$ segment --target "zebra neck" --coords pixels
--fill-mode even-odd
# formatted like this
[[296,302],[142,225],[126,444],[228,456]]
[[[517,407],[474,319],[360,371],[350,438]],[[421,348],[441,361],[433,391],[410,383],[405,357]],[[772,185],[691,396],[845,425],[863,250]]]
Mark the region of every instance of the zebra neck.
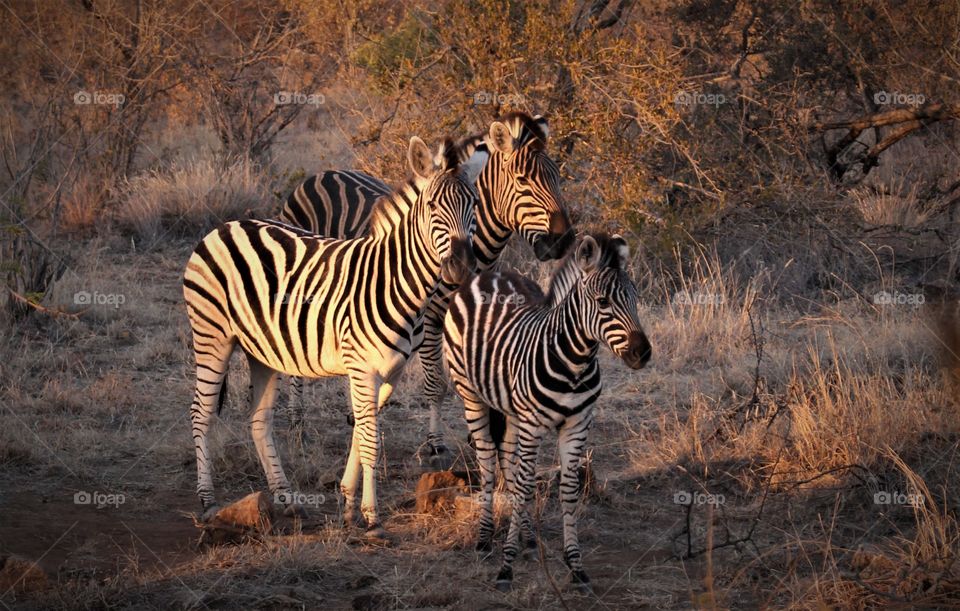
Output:
[[513,232],[507,223],[509,219],[502,219],[501,210],[509,203],[508,198],[509,185],[497,183],[497,177],[503,175],[501,168],[503,154],[493,150],[477,181],[477,187],[479,195],[479,208],[476,215],[477,225],[474,241],[480,272],[489,269],[497,260]]
[[548,349],[561,358],[566,366],[574,376],[578,376],[589,368],[595,359],[599,344],[596,339],[588,335],[586,329],[582,290],[577,288],[560,301],[551,311],[547,319],[546,332],[546,341]]
[[402,303],[416,306],[422,310],[439,281],[441,269],[440,259],[433,247],[430,232],[430,215],[426,204],[419,197],[412,203],[394,193],[393,197],[400,211],[399,217],[392,226],[375,240],[375,247],[379,252],[379,258],[385,262],[389,272],[390,295],[396,297],[403,296]]

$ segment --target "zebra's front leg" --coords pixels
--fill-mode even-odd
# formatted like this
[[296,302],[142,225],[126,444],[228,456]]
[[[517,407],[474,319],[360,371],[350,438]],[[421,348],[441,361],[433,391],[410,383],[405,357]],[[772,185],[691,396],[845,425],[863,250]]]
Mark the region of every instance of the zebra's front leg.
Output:
[[385,540],[386,533],[381,524],[378,513],[376,471],[380,448],[378,400],[381,396],[381,382],[379,375],[360,371],[350,373],[351,402],[355,420],[353,442],[351,446],[351,455],[341,485],[348,508],[354,503],[359,476],[362,472],[363,488],[361,504],[361,511],[366,521],[368,538],[376,540]]
[[289,382],[289,397],[287,403],[286,409],[291,428],[294,432],[298,440],[302,443],[305,439],[305,433],[304,429],[305,421],[304,388],[304,378],[297,376],[291,376]]
[[251,420],[251,430],[254,443],[271,492],[275,501],[284,505],[286,515],[291,516],[296,515],[302,517],[306,515],[302,506],[295,502],[295,497],[283,469],[273,436],[274,408],[278,392],[278,373],[250,356],[249,361],[254,410]]
[[592,421],[592,410],[588,409],[565,422],[560,428],[558,438],[561,472],[559,489],[563,518],[564,559],[571,572],[571,580],[575,587],[583,593],[591,592],[590,581],[583,568],[577,527],[576,514],[582,491],[579,470],[583,457],[588,431]]
[[434,470],[447,470],[453,465],[453,455],[444,442],[442,430],[441,406],[446,393],[447,383],[442,364],[443,318],[446,308],[441,308],[441,304],[432,302],[424,318],[424,336],[419,352],[424,375],[424,392],[430,414],[430,420],[427,441],[430,467]]
[[533,499],[535,488],[535,469],[537,456],[543,433],[539,428],[528,432],[521,427],[518,431],[518,443],[517,458],[513,468],[515,475],[514,490],[512,496],[512,510],[510,523],[503,553],[503,563],[496,579],[496,588],[501,591],[507,591],[511,588],[513,579],[513,564],[520,550],[520,531],[526,507]]
[[[501,475],[505,483],[505,489],[508,495],[515,495],[515,477],[518,449],[518,430],[512,418],[505,417],[505,432],[499,448],[499,460]],[[524,504],[521,508],[520,530],[522,539],[527,550],[537,549],[537,538],[533,529],[528,506]]]
[[481,476],[480,515],[478,541],[476,545],[477,551],[486,552],[493,551],[494,520],[493,507],[497,448],[491,435],[489,421],[490,409],[472,390],[462,387],[459,391],[465,405],[465,415],[476,452],[477,461]]

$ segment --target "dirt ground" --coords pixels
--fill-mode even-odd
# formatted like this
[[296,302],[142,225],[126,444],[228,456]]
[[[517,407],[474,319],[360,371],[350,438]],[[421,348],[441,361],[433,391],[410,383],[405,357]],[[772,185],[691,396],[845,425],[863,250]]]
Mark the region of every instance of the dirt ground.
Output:
[[[826,527],[817,516],[844,504],[846,527],[861,534],[880,524],[883,536],[897,535],[897,522],[872,504],[872,489],[826,485],[770,498],[757,485],[767,475],[748,477],[749,456],[712,461],[703,448],[710,435],[696,429],[697,393],[716,396],[713,413],[749,398],[751,368],[709,358],[680,362],[670,334],[679,328],[656,307],[643,308],[655,353],[651,367],[635,373],[603,353],[605,385],[591,437],[592,480],[579,523],[585,566],[593,581],[593,594],[578,594],[567,585],[556,491],[555,446],[548,442],[541,453],[536,514],[543,547],[517,562],[514,591],[504,595],[493,588],[500,550],[483,559],[474,550],[476,522],[467,510],[439,516],[416,514],[413,492],[425,468],[418,456],[429,418],[418,398],[419,362],[412,362],[385,415],[381,502],[392,545],[374,547],[340,524],[337,483],[346,454],[349,429],[343,380],[320,380],[307,385],[307,439],[296,440],[281,414],[276,425],[288,475],[301,492],[317,498],[306,521],[279,519],[274,537],[222,548],[201,546],[196,526],[195,463],[188,414],[194,376],[187,321],[179,295],[180,272],[191,246],[185,242],[133,256],[121,241],[88,244],[81,277],[64,280],[62,304],[79,317],[29,317],[17,331],[2,369],[9,386],[0,422],[0,553],[35,561],[49,575],[50,587],[32,594],[11,587],[0,599],[7,608],[314,608],[560,608],[581,609],[747,607],[772,603],[817,580],[797,575],[797,567],[813,561],[784,541],[821,536]],[[212,432],[219,500],[233,501],[266,485],[250,439],[243,358],[234,356],[226,405]],[[458,448],[457,470],[471,467],[459,402],[450,395],[445,412],[447,440]],[[127,296],[121,307],[72,307],[69,298],[78,287]],[[724,495],[720,504],[677,505],[675,495],[699,492]],[[947,463],[956,439],[935,433],[932,440]],[[783,356],[796,351],[796,340],[785,336]],[[760,451],[755,438],[746,453]]]

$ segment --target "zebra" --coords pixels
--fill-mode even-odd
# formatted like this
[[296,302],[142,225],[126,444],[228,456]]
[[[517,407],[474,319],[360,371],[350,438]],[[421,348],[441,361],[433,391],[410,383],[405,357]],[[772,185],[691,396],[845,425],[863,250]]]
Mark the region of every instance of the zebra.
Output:
[[231,353],[238,343],[248,356],[253,392],[252,436],[271,491],[288,515],[303,514],[282,468],[272,435],[277,373],[309,377],[348,375],[355,422],[349,454],[341,484],[347,525],[355,523],[355,497],[361,470],[364,482],[361,509],[370,538],[385,537],[377,512],[375,469],[379,454],[379,408],[387,401],[401,371],[420,339],[424,310],[440,279],[456,283],[471,273],[474,263],[470,242],[475,226],[475,209],[478,197],[474,183],[485,158],[462,164],[449,140],[435,158],[420,138],[413,137],[407,154],[412,180],[374,206],[367,237],[350,240],[323,238],[276,221],[251,220],[228,222],[207,235],[193,251],[183,277],[184,294],[193,335],[198,380],[190,414],[198,468],[197,492],[207,520],[216,510],[207,437],[215,400],[223,401],[223,381]]
[[513,563],[519,551],[519,534],[530,529],[526,506],[533,499],[535,458],[546,430],[558,429],[561,473],[560,490],[563,518],[564,557],[576,586],[589,591],[589,577],[584,573],[574,513],[580,496],[578,472],[593,414],[593,405],[602,390],[597,352],[602,341],[632,369],[641,369],[651,358],[651,346],[637,317],[638,290],[625,272],[630,249],[620,236],[584,236],[571,258],[581,277],[562,298],[543,294],[534,282],[513,272],[488,271],[478,276],[455,293],[444,321],[444,351],[454,386],[464,403],[466,418],[476,450],[482,481],[481,509],[477,550],[488,551],[492,548],[494,467],[498,447],[491,430],[504,438],[501,448],[501,469],[511,483],[512,515],[503,553],[503,563],[496,580],[498,589],[509,590],[513,577]]
[[[514,111],[491,124],[488,131],[465,140],[461,149],[466,157],[477,152],[488,154],[489,158],[477,182],[480,199],[473,245],[479,272],[494,267],[514,231],[519,233],[532,247],[537,258],[542,261],[562,258],[575,238],[567,211],[561,196],[559,168],[546,151],[549,134],[548,121],[543,117]],[[366,231],[365,218],[373,198],[386,187],[368,175],[358,172],[329,171],[307,179],[289,197],[280,215],[285,222],[331,237],[354,237]],[[420,352],[424,375],[424,393],[429,406],[430,420],[427,444],[431,465],[437,469],[449,468],[453,456],[445,445],[441,431],[440,407],[447,388],[442,362],[442,337],[443,317],[455,286],[442,281],[424,319],[424,337]],[[303,392],[295,382],[291,398],[296,412]]]

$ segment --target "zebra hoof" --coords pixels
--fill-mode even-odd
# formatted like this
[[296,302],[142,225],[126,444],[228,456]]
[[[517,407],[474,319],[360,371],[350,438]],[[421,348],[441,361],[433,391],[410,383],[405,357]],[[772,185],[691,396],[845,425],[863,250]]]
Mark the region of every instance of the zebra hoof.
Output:
[[442,445],[438,446],[430,446],[429,451],[429,457],[428,461],[432,470],[437,471],[442,471],[449,470],[453,464],[453,454],[445,446]]
[[309,517],[309,515],[305,508],[301,505],[297,504],[292,504],[287,506],[284,510],[284,515],[287,517],[292,517],[296,518],[305,519]]
[[392,542],[386,530],[381,525],[376,525],[367,529],[365,535],[366,542],[377,544],[388,545]]
[[592,589],[591,584],[589,579],[583,570],[574,570],[571,575],[571,584],[575,590],[582,594],[592,594]]
[[216,515],[220,511],[221,507],[217,504],[213,504],[204,509],[201,515],[201,522],[205,523],[209,523]]
[[484,554],[488,554],[493,551],[493,545],[491,539],[480,539],[476,545],[475,550]]
[[501,592],[509,592],[512,588],[513,574],[512,567],[504,566],[501,569],[497,576],[495,584],[496,589]]
[[349,412],[346,416],[346,420],[349,426],[351,427],[355,426],[355,418],[353,414]]
[[343,516],[344,528],[358,528],[367,526],[365,520],[355,511],[346,511]]

